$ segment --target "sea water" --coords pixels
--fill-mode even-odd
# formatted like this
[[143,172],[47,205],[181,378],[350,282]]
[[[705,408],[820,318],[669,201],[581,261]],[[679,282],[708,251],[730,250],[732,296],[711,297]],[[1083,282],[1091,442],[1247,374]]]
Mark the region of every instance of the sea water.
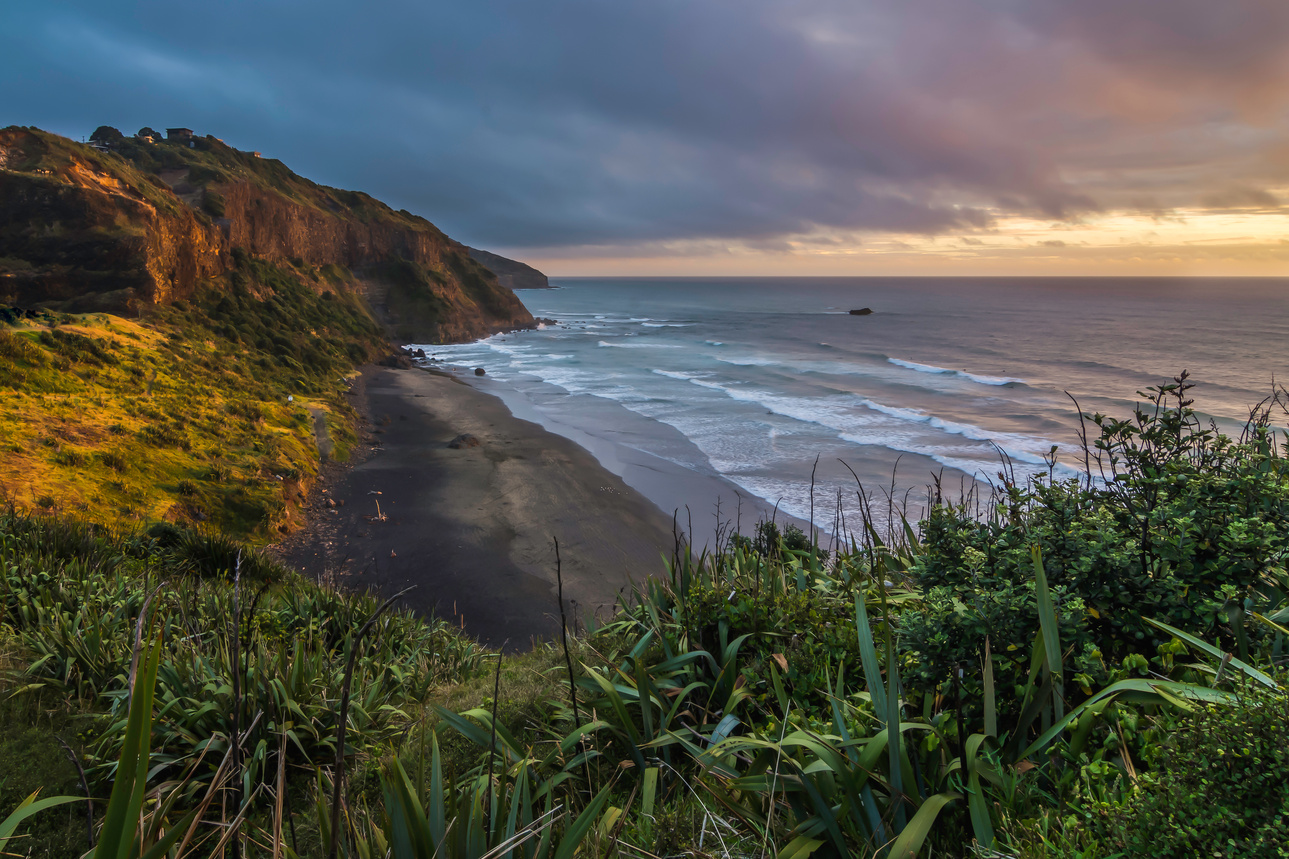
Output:
[[[1289,380],[1289,279],[999,278],[728,278],[598,279],[552,278],[555,289],[517,292],[532,314],[558,320],[538,331],[499,335],[472,344],[423,347],[443,363],[486,370],[487,389],[502,396],[516,412],[584,444],[595,453],[626,449],[697,475],[715,477],[802,520],[812,515],[826,529],[838,499],[854,500],[856,491],[917,506],[934,484],[954,494],[999,481],[999,472],[1074,477],[1084,472],[1080,412],[1128,417],[1143,390],[1189,370],[1198,413],[1237,433],[1252,406],[1272,392],[1273,380]],[[676,499],[658,488],[667,482],[640,480],[638,487],[667,510]]]

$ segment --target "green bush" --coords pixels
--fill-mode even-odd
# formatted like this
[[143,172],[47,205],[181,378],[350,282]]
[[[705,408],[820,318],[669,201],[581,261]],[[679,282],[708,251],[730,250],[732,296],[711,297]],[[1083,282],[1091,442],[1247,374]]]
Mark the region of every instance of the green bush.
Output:
[[995,516],[982,522],[964,509],[945,506],[934,509],[923,524],[923,551],[910,572],[927,597],[921,609],[904,615],[902,643],[915,655],[916,668],[907,677],[911,687],[930,692],[958,666],[980,666],[988,637],[1000,683],[1023,684],[1028,666],[1012,661],[1008,653],[1027,653],[1038,628],[1031,547],[1039,547],[1060,617],[1062,641],[1072,646],[1077,684],[1087,688],[1104,680],[1104,664],[1117,664],[1132,653],[1155,653],[1161,637],[1143,618],[1160,620],[1247,656],[1250,638],[1263,632],[1247,626],[1245,604],[1261,583],[1283,576],[1289,520],[1289,475],[1264,414],[1250,426],[1242,440],[1232,440],[1200,425],[1185,395],[1189,385],[1184,374],[1171,384],[1148,391],[1147,400],[1128,421],[1090,415],[1101,434],[1089,444],[1089,455],[1100,455],[1107,480],[1098,484],[1039,481],[1025,488],[1010,484]]
[[1285,726],[1289,724],[1289,692],[1249,689],[1239,705],[1201,708],[1154,747],[1153,769],[1142,775],[1135,791],[1124,804],[1098,804],[1087,810],[1082,829],[1110,851],[1122,851],[1126,856],[1175,857],[1289,857],[1289,745],[1285,741]]

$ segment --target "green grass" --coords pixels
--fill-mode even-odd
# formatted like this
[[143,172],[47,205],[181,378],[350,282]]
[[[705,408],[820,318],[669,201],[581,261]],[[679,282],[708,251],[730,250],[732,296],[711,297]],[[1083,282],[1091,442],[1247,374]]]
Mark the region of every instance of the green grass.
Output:
[[308,408],[324,410],[336,460],[345,460],[356,441],[353,413],[342,395],[353,367],[384,349],[380,330],[353,292],[335,289],[336,273],[288,270],[246,258],[224,289],[207,288],[191,299],[137,321],[99,314],[0,325],[0,433],[0,498],[21,506],[44,507],[101,522],[173,521],[215,528],[234,536],[265,540],[299,522],[297,507],[317,473],[318,455]]
[[[190,798],[218,781],[217,768],[236,712],[249,733],[243,770],[252,785],[274,786],[279,753],[302,802],[316,766],[327,766],[335,755],[336,707],[350,639],[379,604],[373,598],[334,591],[309,582],[249,549],[221,538],[165,527],[146,533],[118,533],[87,523],[0,513],[0,646],[4,664],[0,690],[0,820],[38,786],[44,793],[82,794],[77,773],[55,737],[62,735],[83,759],[95,797],[106,797],[115,776],[115,761],[130,741],[126,731],[127,677],[138,621],[146,606],[146,638],[160,642],[155,691],[159,712],[151,727],[152,784],[177,778]],[[354,675],[348,746],[364,759],[376,759],[412,726],[435,688],[468,677],[479,668],[482,650],[449,626],[393,610],[361,643]],[[38,855],[79,855],[84,849],[83,805],[44,813],[28,831]],[[232,692],[233,665],[242,666],[240,693]],[[232,637],[233,617],[239,617],[240,636]]]

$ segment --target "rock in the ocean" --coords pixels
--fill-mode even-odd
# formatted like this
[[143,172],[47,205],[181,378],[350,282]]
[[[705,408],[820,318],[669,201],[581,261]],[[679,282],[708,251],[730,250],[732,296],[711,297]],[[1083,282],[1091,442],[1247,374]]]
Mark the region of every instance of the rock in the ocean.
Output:
[[849,315],[855,315],[860,316],[865,315],[869,315],[873,313],[873,309],[866,307],[862,308],[849,310]]
[[477,376],[484,376],[486,373],[485,369],[480,367],[481,368],[475,368],[474,373]]
[[455,449],[477,447],[481,444],[480,440],[475,436],[471,434],[461,434],[448,443],[448,447]]

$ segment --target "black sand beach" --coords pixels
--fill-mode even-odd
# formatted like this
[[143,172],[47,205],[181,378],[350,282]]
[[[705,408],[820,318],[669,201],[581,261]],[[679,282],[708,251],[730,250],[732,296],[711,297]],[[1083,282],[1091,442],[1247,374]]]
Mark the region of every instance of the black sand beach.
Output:
[[[415,585],[402,601],[411,608],[454,620],[485,643],[523,649],[535,638],[552,638],[559,630],[554,537],[559,539],[566,606],[577,616],[607,618],[619,594],[630,591],[630,582],[663,572],[663,556],[672,554],[672,519],[600,465],[592,455],[569,440],[512,416],[502,402],[448,375],[416,369],[365,368],[352,393],[353,405],[370,418],[370,439],[352,466],[331,466],[312,500],[311,527],[277,547],[284,560],[313,577],[332,576],[347,587],[368,587],[387,595]],[[452,448],[448,443],[461,434],[477,437],[479,446]]]

